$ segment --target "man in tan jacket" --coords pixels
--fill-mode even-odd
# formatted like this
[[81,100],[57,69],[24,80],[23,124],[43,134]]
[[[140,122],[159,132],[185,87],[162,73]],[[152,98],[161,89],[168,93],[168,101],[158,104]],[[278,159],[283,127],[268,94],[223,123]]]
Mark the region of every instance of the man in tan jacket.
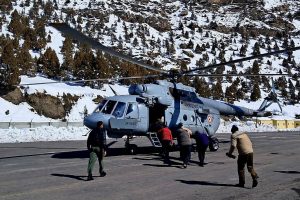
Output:
[[247,164],[247,168],[253,180],[252,187],[256,187],[258,183],[257,178],[258,180],[258,176],[254,169],[253,164],[253,150],[251,141],[247,134],[244,132],[240,132],[238,131],[238,127],[235,125],[233,125],[231,131],[232,132],[231,139],[231,146],[229,152],[225,154],[229,157],[234,158],[236,157],[232,154],[234,151],[236,147],[238,151],[238,158],[237,163],[238,167],[239,183],[236,185],[239,187],[244,187],[245,181],[245,173],[244,169],[246,164]]

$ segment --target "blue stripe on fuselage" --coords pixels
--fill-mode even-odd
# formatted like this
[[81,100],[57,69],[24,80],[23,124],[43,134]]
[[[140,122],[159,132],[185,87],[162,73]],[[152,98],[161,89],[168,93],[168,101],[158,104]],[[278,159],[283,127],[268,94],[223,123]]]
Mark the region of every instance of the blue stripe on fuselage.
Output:
[[231,107],[236,111],[236,115],[240,116],[245,115],[245,112],[243,111],[241,107],[233,105],[234,104],[231,104],[223,102],[225,104]]

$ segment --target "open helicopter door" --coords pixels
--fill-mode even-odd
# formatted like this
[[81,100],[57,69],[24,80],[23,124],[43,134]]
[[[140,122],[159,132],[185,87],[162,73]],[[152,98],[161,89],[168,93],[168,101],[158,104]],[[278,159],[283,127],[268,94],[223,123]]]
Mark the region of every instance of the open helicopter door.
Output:
[[166,106],[160,105],[162,104],[155,104],[153,107],[149,107],[149,131],[152,132],[152,131],[155,132],[157,131],[159,125],[165,124],[165,114]]

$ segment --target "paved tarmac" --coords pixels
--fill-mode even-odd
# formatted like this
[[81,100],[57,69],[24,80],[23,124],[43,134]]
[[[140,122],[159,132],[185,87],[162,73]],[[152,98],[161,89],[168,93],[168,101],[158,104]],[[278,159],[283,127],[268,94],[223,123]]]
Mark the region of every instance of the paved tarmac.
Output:
[[44,142],[9,144],[0,144],[0,200],[15,200],[20,199],[37,200],[97,199],[116,199],[120,200],[145,199],[186,199],[190,200],[199,199],[300,199],[300,133],[291,132],[287,133],[249,133],[254,145],[254,157],[255,169],[260,177],[258,187],[251,188],[252,181],[250,175],[246,171],[246,188],[240,188],[233,186],[238,182],[236,166],[236,160],[227,158],[224,154],[228,151],[230,134],[219,134],[220,148],[217,152],[207,152],[206,166],[198,167],[197,153],[192,153],[192,163],[185,169],[181,169],[181,162],[178,158],[180,153],[176,151],[170,153],[173,163],[171,167],[164,165],[156,149],[149,147],[150,143],[147,139],[137,138],[134,142],[142,146],[137,155],[126,155],[123,148],[124,140],[110,141],[115,142],[111,147],[110,154],[104,160],[105,168],[107,173],[107,177],[98,177],[98,162],[94,170],[95,180],[86,182],[86,172],[88,157],[85,141],[49,142]]

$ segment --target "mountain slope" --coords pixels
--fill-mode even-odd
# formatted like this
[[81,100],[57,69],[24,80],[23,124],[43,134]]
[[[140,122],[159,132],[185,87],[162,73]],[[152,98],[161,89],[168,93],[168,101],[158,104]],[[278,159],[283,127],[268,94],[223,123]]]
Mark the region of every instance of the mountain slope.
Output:
[[[96,39],[102,44],[137,59],[167,70],[174,67],[183,70],[206,66],[213,63],[217,63],[293,46],[300,46],[299,34],[300,30],[300,3],[296,1],[263,0],[257,3],[222,4],[200,3],[196,1],[125,1],[99,0],[89,1],[85,0],[79,1],[72,0],[62,1],[25,1],[17,0],[11,3],[11,9],[2,10],[1,36],[9,35],[11,39],[18,39],[20,47],[30,44],[28,50],[33,60],[30,70],[26,69],[22,63],[17,64],[23,75],[32,75],[37,74],[54,79],[74,79],[99,78],[117,76],[127,76],[154,73],[146,70],[141,70],[136,66],[118,61],[106,55],[96,57],[96,51],[92,53],[95,57],[96,62],[84,62],[91,57],[89,50],[73,42],[70,63],[66,52],[62,51],[66,38],[47,24],[51,22],[64,22],[81,31],[86,35]],[[225,66],[203,73],[268,73],[289,72],[292,76],[279,79],[275,78],[276,87],[281,103],[297,103],[300,98],[299,92],[300,50],[290,54],[285,54],[268,57],[258,60],[258,71],[254,69],[254,60],[235,64],[235,66]],[[222,83],[222,93],[212,97],[211,93],[205,94],[195,83],[195,79],[188,80],[184,79],[180,80],[195,87],[200,94],[205,96],[232,101],[238,101],[236,91],[225,92],[232,85],[237,78],[204,78],[210,91],[218,82]],[[236,89],[243,91],[244,99],[250,99],[255,83],[259,83],[261,96],[254,99],[261,102],[270,89],[271,82],[269,78],[255,79],[240,77]],[[29,30],[42,30],[32,35],[37,35],[36,43],[22,30],[18,30],[13,25],[12,21],[17,21],[14,13],[16,10],[22,18],[27,18]],[[54,70],[52,65],[48,65],[50,48],[54,50],[58,61],[58,70]],[[62,98],[62,93],[58,91],[59,86],[43,87],[47,93]],[[69,118],[75,117],[77,121],[81,118],[73,112],[83,112],[84,104],[78,103],[82,106],[75,105]],[[6,120],[14,116],[3,114],[8,110],[3,109],[0,116]],[[1,42],[1,52],[2,62],[4,56],[5,42]],[[90,98],[87,104],[89,113],[94,105]],[[30,86],[26,91],[39,91],[36,86]],[[64,93],[70,93],[74,88],[69,87]],[[84,96],[81,92],[79,102],[83,100]],[[288,115],[294,117],[295,112]],[[278,110],[275,106],[271,111]],[[6,69],[2,66],[3,74]],[[22,83],[27,82],[22,79]],[[54,55],[50,57],[55,59]],[[240,102],[236,104],[245,104]]]

